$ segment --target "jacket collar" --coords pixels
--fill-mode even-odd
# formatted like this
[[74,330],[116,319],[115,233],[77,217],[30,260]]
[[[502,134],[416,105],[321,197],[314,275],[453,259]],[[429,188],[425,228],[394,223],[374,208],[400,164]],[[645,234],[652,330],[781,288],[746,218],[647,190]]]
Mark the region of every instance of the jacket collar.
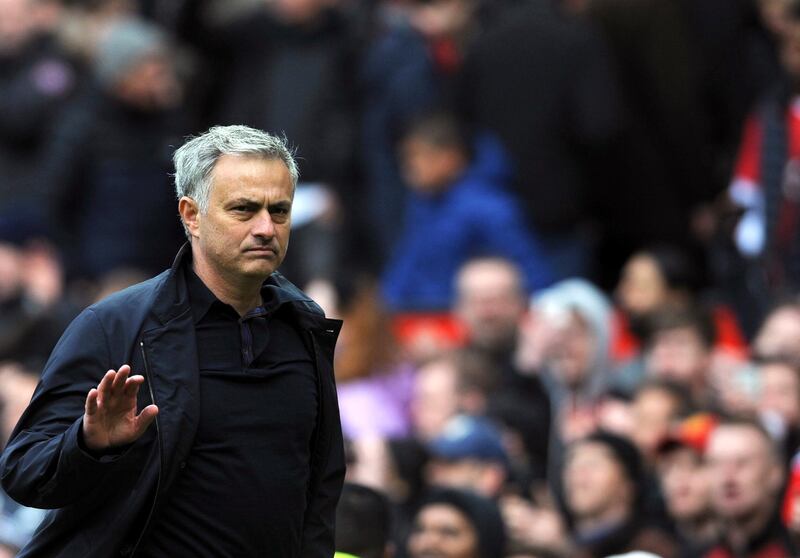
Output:
[[[151,311],[162,325],[191,309],[185,275],[186,266],[192,255],[190,242],[186,242],[180,249],[175,258],[171,267],[160,276],[161,284],[158,289]],[[326,320],[322,309],[311,299],[276,270],[264,282],[264,289],[269,289],[272,297],[280,304],[289,303],[294,310],[300,324],[312,328],[334,328],[338,334],[338,327],[334,327],[333,320]]]

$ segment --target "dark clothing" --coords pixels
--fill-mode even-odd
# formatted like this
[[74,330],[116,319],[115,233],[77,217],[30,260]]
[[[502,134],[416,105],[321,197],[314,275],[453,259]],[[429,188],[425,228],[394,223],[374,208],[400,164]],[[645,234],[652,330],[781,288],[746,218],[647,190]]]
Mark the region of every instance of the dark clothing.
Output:
[[[241,318],[233,308],[219,301],[193,272],[187,271],[187,281],[197,339],[200,374],[200,421],[194,445],[186,462],[154,523],[154,529],[142,552],[143,556],[269,556],[299,556],[309,471],[311,438],[317,411],[317,394],[313,363],[301,338],[268,289],[264,290],[262,305]],[[280,507],[263,505],[269,501],[282,502]]]
[[758,535],[751,539],[743,549],[734,550],[723,540],[704,554],[703,558],[789,558],[798,556],[797,550],[792,542],[788,532],[781,522],[780,518],[776,516]]
[[599,187],[588,166],[587,152],[607,143],[617,130],[619,110],[608,54],[598,34],[585,22],[560,15],[548,0],[535,0],[501,15],[495,25],[479,38],[465,63],[462,87],[465,111],[480,127],[496,133],[508,150],[516,168],[514,186],[531,223],[543,238],[550,234],[573,231],[590,216],[590,193]]
[[76,80],[76,70],[52,37],[43,36],[32,40],[14,55],[0,55],[0,174],[3,178],[0,188],[0,206],[8,209],[10,202],[19,206],[38,206],[46,196],[45,183],[37,182],[35,173],[45,140],[51,132],[54,119],[73,90]]
[[[188,257],[189,247],[185,244],[172,268],[159,276],[111,296],[85,310],[68,328],[45,367],[42,380],[0,459],[0,474],[7,493],[23,505],[53,509],[21,556],[106,558],[117,555],[132,556],[180,480],[199,443],[224,433],[213,429],[235,427],[242,423],[207,425],[210,415],[200,416],[205,404],[211,412],[235,414],[231,421],[246,420],[236,406],[221,406],[210,391],[202,392],[197,336],[182,264]],[[344,456],[332,365],[333,349],[341,322],[325,319],[319,307],[276,272],[266,280],[267,299],[278,302],[293,327],[300,331],[313,365],[318,402],[316,419],[312,424],[310,477],[305,487],[306,502],[302,514],[302,537],[296,556],[322,558],[332,555],[335,509],[344,476]],[[97,384],[106,370],[119,367],[121,363],[130,363],[133,370],[144,375],[147,383],[139,392],[139,409],[153,402],[160,407],[156,422],[142,437],[119,454],[93,458],[79,444],[86,393]],[[282,491],[263,502],[262,506],[283,510]],[[295,420],[294,411],[285,413],[283,420]],[[269,556],[293,556],[270,550]],[[251,401],[245,412],[254,413]],[[235,483],[239,481],[226,478],[225,483]],[[299,471],[280,472],[290,476]]]
[[179,144],[184,131],[183,118],[179,111],[144,112],[129,106],[93,86],[88,86],[64,111],[45,150],[39,178],[50,190],[51,211],[60,228],[59,240],[71,275],[98,278],[118,268],[135,268],[147,273],[157,273],[168,265],[183,239],[181,228],[175,218],[174,190],[170,178],[172,146]]
[[677,558],[679,550],[676,540],[664,530],[645,525],[639,518],[634,518],[622,525],[614,527],[598,532],[576,536],[576,542],[579,549],[574,558],[599,558],[636,551],[650,552],[662,558]]

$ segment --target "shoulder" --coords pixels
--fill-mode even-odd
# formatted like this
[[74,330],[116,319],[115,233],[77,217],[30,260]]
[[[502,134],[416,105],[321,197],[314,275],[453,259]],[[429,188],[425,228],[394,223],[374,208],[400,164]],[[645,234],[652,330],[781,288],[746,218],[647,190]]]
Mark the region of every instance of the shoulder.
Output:
[[168,278],[169,271],[165,271],[159,275],[115,293],[92,305],[87,309],[101,318],[117,314],[121,312],[129,312],[141,309],[146,311],[151,306],[156,295]]
[[278,271],[272,273],[266,281],[265,286],[272,287],[281,301],[291,303],[296,309],[314,314],[321,317],[325,316],[324,312],[321,307],[299,288],[287,279]]

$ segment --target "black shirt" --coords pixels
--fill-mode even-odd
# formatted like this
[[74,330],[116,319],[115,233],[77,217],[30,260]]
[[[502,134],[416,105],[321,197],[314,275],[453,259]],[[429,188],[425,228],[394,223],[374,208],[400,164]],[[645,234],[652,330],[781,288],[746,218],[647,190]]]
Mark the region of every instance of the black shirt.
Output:
[[169,492],[163,497],[149,537],[143,547],[142,556],[155,558],[179,556],[208,557],[299,557],[310,466],[310,449],[318,408],[317,382],[313,362],[300,332],[292,326],[287,306],[280,306],[270,295],[269,286],[262,290],[263,305],[240,317],[232,307],[219,301],[194,273],[187,269],[187,282],[195,324],[200,370],[200,421],[192,450]]

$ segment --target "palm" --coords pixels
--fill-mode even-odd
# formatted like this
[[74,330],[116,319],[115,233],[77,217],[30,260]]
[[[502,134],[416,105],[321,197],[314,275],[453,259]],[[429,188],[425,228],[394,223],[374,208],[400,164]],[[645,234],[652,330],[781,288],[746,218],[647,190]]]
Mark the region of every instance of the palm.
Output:
[[132,443],[140,437],[154,419],[158,410],[155,405],[146,406],[137,416],[137,393],[144,380],[143,376],[130,376],[130,366],[124,365],[117,371],[109,370],[103,378],[97,388],[91,389],[87,397],[83,426],[84,441],[89,449],[100,450]]

